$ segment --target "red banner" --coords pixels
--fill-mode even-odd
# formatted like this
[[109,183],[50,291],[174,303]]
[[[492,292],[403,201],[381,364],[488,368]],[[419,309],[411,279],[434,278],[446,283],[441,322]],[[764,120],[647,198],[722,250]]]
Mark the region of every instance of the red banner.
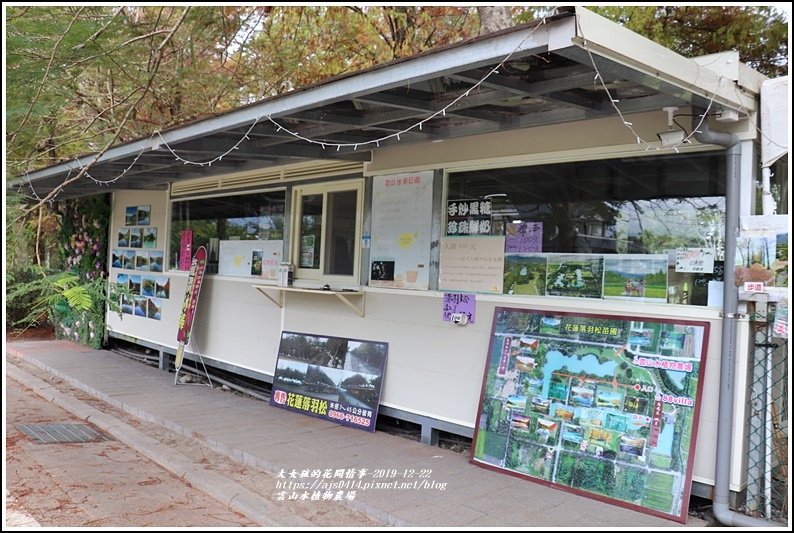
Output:
[[198,248],[193,258],[187,283],[185,297],[179,321],[179,329],[177,335],[177,339],[180,343],[175,364],[177,369],[181,368],[182,359],[182,354],[184,347],[189,341],[190,333],[205,270],[207,254],[205,246],[203,246]]

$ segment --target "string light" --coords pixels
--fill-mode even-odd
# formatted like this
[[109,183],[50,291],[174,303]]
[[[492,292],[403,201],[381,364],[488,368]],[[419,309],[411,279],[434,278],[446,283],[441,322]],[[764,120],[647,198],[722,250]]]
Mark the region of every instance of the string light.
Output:
[[[152,138],[156,135],[159,139],[158,147],[163,146],[171,153],[175,160],[181,162],[185,165],[204,166],[210,167],[213,162],[221,161],[223,157],[235,150],[238,150],[241,143],[250,140],[249,134],[264,117],[276,127],[276,132],[283,132],[295,138],[311,144],[320,145],[324,151],[326,147],[336,147],[338,153],[342,147],[352,147],[355,151],[359,146],[374,145],[380,148],[380,142],[396,138],[397,142],[401,140],[401,135],[408,133],[416,128],[422,129],[424,123],[435,118],[440,115],[445,117],[447,110],[456,105],[464,98],[469,96],[473,90],[477,89],[492,76],[499,73],[499,69],[529,40],[540,27],[546,24],[546,17],[542,17],[540,24],[531,29],[528,35],[521,40],[515,48],[484,76],[467,90],[443,107],[425,118],[402,130],[385,136],[367,141],[361,141],[357,143],[333,143],[307,138],[277,122],[269,115],[257,116],[244,135],[233,146],[223,153],[210,160],[204,161],[193,161],[180,156],[168,143],[159,131],[153,133]],[[144,148],[135,158],[131,164],[115,177],[107,180],[98,180],[85,170],[85,175],[100,186],[114,183],[126,175],[135,165],[145,151]],[[84,168],[79,159],[76,160],[82,171]],[[28,177],[28,184],[32,187]]]
[[[621,101],[613,97],[605,83],[604,79],[597,66],[594,59],[593,54],[588,45],[580,24],[579,16],[577,14],[576,21],[578,32],[582,37],[582,45],[588,56],[595,73],[593,84],[597,88],[596,82],[600,82],[601,87],[604,91],[612,106],[615,110],[623,124],[627,128],[634,134],[636,140],[636,144],[646,144],[645,153],[651,150],[660,151],[665,148],[653,145],[641,137],[635,130],[632,122],[626,120],[623,114],[617,105]],[[690,142],[691,137],[700,132],[700,127],[707,116],[716,96],[716,91],[711,95],[708,105],[697,126],[680,142],[670,147],[677,153],[679,153],[678,147],[682,145]],[[698,65],[698,73],[693,84],[694,85],[700,75],[700,65]],[[724,76],[719,76],[719,84],[725,80]]]
[[[211,167],[211,163],[218,162],[235,150],[239,150],[242,143],[251,140],[250,135],[256,125],[265,119],[274,125],[277,133],[282,132],[306,143],[318,145],[324,150],[328,147],[336,147],[337,153],[343,147],[348,148],[352,147],[354,151],[360,146],[374,145],[380,148],[380,143],[392,139],[401,140],[401,135],[409,133],[416,128],[422,130],[425,123],[439,116],[446,117],[446,112],[477,89],[492,76],[498,74],[500,69],[534,34],[542,26],[547,22],[545,16],[519,44],[477,82],[442,108],[403,130],[370,140],[353,143],[332,143],[325,140],[316,140],[301,135],[278,122],[269,115],[261,115],[255,118],[252,123],[238,141],[227,150],[212,159],[204,161],[194,161],[180,156],[168,143],[158,130],[151,135],[152,140],[155,136],[159,139],[157,147],[164,146],[176,160],[186,165]],[[635,130],[632,122],[626,120],[618,105],[621,99],[613,97],[596,64],[593,54],[583,33],[578,16],[576,23],[584,48],[595,72],[593,83],[595,87],[600,86],[625,127],[633,133],[637,144],[646,144],[646,151],[663,149],[644,140]],[[85,175],[99,186],[112,184],[122,178],[131,170],[146,151],[145,147],[124,170],[114,178],[103,180],[96,179],[86,170]],[[671,147],[678,153],[677,147],[687,142],[699,129],[709,112],[716,96],[715,92],[710,98],[707,108],[696,127],[678,144]],[[33,186],[29,176],[26,171],[27,184],[36,200],[41,201]],[[77,163],[82,171],[85,168],[76,157]],[[51,202],[63,191],[59,191],[50,201]],[[66,180],[71,175],[72,169],[69,169]],[[725,78],[719,75],[721,84]],[[740,110],[746,111],[743,105]],[[738,91],[734,85],[734,91]]]

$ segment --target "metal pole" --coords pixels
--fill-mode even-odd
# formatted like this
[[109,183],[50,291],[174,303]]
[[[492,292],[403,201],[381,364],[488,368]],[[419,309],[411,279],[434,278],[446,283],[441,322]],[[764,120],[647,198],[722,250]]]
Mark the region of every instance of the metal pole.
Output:
[[[737,136],[727,133],[714,132],[709,129],[708,120],[703,120],[699,130],[693,134],[700,143],[717,145],[726,147],[726,193],[724,279],[723,298],[722,353],[720,368],[720,383],[713,510],[717,520],[726,525],[755,527],[768,527],[768,522],[743,515],[732,511],[729,506],[732,435],[732,424],[734,409],[738,292],[735,285],[735,255],[739,216],[739,189],[741,148]],[[698,126],[705,109],[693,107],[693,128]]]

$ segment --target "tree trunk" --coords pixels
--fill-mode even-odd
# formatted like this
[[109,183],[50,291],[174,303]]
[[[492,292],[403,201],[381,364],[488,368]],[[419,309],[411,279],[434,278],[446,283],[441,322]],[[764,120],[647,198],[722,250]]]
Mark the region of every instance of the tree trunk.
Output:
[[513,24],[511,11],[509,6],[478,6],[477,9],[480,21],[480,29],[479,34],[482,35],[511,27]]

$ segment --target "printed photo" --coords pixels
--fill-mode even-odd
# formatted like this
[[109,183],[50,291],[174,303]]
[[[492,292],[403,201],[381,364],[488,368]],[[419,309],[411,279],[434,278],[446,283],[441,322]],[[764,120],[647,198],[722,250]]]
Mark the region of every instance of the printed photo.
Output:
[[145,206],[137,206],[137,225],[142,226],[147,226],[150,224],[150,220],[151,206],[146,204]]
[[129,241],[130,243],[130,235],[129,228],[119,229],[118,234],[117,245],[120,247],[130,247]]
[[592,298],[601,298],[603,281],[603,266],[604,260],[602,256],[550,254],[548,258],[546,284],[546,295]]
[[164,268],[164,251],[152,251],[148,252],[149,256],[149,270],[153,272],[163,272]]
[[169,299],[170,297],[170,277],[156,277],[156,285],[155,294],[158,298]]
[[134,248],[142,248],[143,228],[131,228],[129,232],[129,247]]
[[123,268],[123,254],[122,250],[118,249],[113,249],[112,251],[111,266],[115,268]]
[[162,301],[158,298],[148,298],[147,303],[147,318],[149,318],[157,320],[161,320],[162,305]]
[[146,317],[147,315],[148,302],[149,298],[139,296],[135,296],[134,299],[135,303],[134,310],[134,316]]
[[156,286],[156,281],[154,277],[148,276],[142,276],[141,292],[141,296],[147,296],[151,297],[155,296]]
[[394,279],[395,261],[373,261],[371,268],[371,275],[370,279],[374,281],[393,281]]
[[135,250],[123,250],[123,268],[128,269],[135,269],[135,259],[136,255]]
[[135,270],[142,270],[149,271],[149,252],[137,251],[135,258]]
[[129,289],[131,294],[137,295],[141,295],[141,288],[142,280],[140,275],[129,275]]
[[132,315],[134,311],[134,297],[125,295],[121,295],[121,308],[123,314],[128,314]]
[[545,255],[533,254],[506,254],[504,258],[504,279],[503,292],[507,294],[532,295],[545,295],[547,261]]
[[133,226],[137,224],[137,206],[127,206],[125,212],[125,226]]
[[149,227],[147,228],[143,228],[143,248],[151,249],[157,247],[157,228],[153,227]]
[[618,299],[640,299],[647,301],[667,302],[668,268],[668,256],[664,255],[627,255],[605,256],[604,267],[604,297]]

